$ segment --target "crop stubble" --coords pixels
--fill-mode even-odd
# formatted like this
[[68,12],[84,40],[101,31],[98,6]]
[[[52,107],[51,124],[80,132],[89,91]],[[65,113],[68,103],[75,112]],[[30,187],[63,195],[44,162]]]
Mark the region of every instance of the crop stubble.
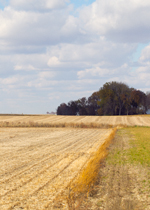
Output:
[[61,128],[61,123],[62,123],[64,127],[73,127],[72,124],[76,125],[77,124],[83,123],[84,125],[92,123],[95,124],[95,128],[98,125],[106,125],[116,126],[120,125],[127,126],[150,126],[150,115],[124,116],[63,116],[47,115],[31,116],[33,115],[28,116],[24,115],[26,116],[0,116],[0,126],[3,127],[3,126],[7,127],[7,123],[9,123],[9,127],[18,127],[16,126],[23,127],[45,127],[47,126],[52,127],[56,125]]
[[47,207],[51,209],[55,197],[63,191],[74,177],[79,173],[82,167],[84,167],[91,156],[99,147],[111,133],[112,129],[87,129],[55,128],[1,128],[0,131],[0,169],[0,209],[39,209],[41,210]]

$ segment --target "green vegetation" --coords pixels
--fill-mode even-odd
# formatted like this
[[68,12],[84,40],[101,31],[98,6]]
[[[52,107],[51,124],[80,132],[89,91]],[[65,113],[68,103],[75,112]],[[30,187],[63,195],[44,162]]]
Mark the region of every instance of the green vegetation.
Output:
[[127,129],[121,129],[117,131],[117,140],[119,136],[119,140],[116,144],[115,142],[115,147],[113,143],[112,147],[113,145],[113,150],[111,150],[111,151],[106,159],[108,164],[113,165],[117,165],[117,164],[121,165],[125,165],[128,161],[127,153],[128,149],[129,148],[125,149],[124,146],[123,144],[122,146],[122,138],[124,135],[125,132],[126,134]]
[[129,158],[129,160],[133,163],[139,164],[146,165],[150,166],[150,127],[136,127],[132,128],[128,128],[128,129],[130,132],[134,137],[134,138],[131,142],[131,147],[128,152]]
[[121,129],[118,133],[117,135],[119,136],[123,136],[123,132],[126,132],[130,136],[129,145],[128,147],[124,148],[119,145],[115,147],[115,148],[111,154],[109,154],[108,158],[108,162],[111,164],[127,164],[125,163],[136,164],[136,165],[140,164],[144,166],[150,166],[150,127],[140,127],[136,126],[134,127],[130,127]]

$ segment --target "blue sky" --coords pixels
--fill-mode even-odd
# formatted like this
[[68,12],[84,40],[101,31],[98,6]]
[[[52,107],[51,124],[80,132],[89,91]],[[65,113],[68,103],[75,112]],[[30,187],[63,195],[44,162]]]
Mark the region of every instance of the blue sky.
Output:
[[[93,3],[95,1],[93,0],[69,0],[71,1],[67,3],[70,4],[70,3],[73,4],[75,8],[78,8],[84,5],[89,5]],[[0,8],[3,9],[4,9],[5,6],[9,5],[9,1],[7,0],[0,0]]]
[[89,5],[93,3],[95,1],[93,0],[70,0],[70,3],[74,4],[75,8],[78,8],[84,5]]
[[0,0],[0,8],[3,9],[5,9],[3,8],[9,4],[9,1],[7,0]]
[[136,49],[135,53],[133,53],[133,61],[137,62],[141,55],[142,50],[147,46],[150,44],[148,43],[144,44],[140,43],[140,45],[139,43]]
[[140,0],[136,2],[132,0],[130,2],[117,0],[98,0],[94,1],[88,0],[24,0],[12,0],[8,1],[0,0],[0,52],[0,95],[1,99],[0,104],[0,113],[15,113],[44,114],[48,111],[55,111],[60,103],[67,102],[83,97],[88,97],[95,91],[99,90],[106,82],[113,81],[120,81],[145,92],[150,90],[150,52],[150,2],[147,0]]

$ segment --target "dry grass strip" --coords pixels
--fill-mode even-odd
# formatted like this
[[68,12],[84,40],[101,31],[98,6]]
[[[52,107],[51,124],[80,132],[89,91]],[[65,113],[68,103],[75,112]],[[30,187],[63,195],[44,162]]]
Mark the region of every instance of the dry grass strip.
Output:
[[[85,122],[87,123],[79,122],[81,123],[67,122],[69,123],[64,122],[52,123],[35,122],[31,121],[27,122],[14,122],[16,121],[10,122],[6,121],[2,121],[1,123],[0,121],[0,127],[43,127],[60,128],[66,128],[64,127],[69,128],[102,128],[106,129],[108,128],[112,128],[116,127],[114,124],[114,126],[110,124],[98,123],[90,122],[92,123]],[[127,127],[127,126],[123,124],[120,124],[116,126],[123,127]]]

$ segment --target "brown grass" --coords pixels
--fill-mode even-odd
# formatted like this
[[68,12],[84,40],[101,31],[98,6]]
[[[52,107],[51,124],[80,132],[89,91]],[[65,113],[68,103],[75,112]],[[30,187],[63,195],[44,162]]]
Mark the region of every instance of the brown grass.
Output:
[[[114,125],[102,123],[100,123],[90,122],[92,123],[84,122],[85,123],[81,122],[76,123],[72,122],[63,122],[51,123],[35,122],[31,121],[27,122],[19,122],[15,121],[11,122],[6,121],[2,121],[1,123],[0,121],[0,127],[34,127],[32,128],[37,127],[42,127],[59,128],[66,128],[64,127],[73,128],[102,128],[106,129],[108,128],[112,128],[117,127]],[[120,124],[117,126],[122,127],[127,127],[127,126],[123,124]]]
[[66,197],[66,198],[68,205],[69,210],[77,210],[80,205],[84,197],[90,195],[88,194],[92,191],[94,184],[95,184],[99,174],[100,166],[101,163],[103,159],[107,156],[108,152],[107,149],[115,135],[117,129],[115,127],[109,137],[107,137],[106,141],[102,144],[98,150],[91,158],[87,165],[79,175],[76,179],[76,180],[72,182],[68,188],[68,194]]

